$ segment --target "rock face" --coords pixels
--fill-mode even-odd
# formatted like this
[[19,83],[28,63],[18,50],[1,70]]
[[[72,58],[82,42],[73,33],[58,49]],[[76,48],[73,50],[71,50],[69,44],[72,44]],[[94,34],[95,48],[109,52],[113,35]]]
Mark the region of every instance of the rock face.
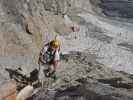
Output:
[[39,99],[51,100],[55,99],[56,100],[101,100],[107,100],[105,99],[112,100],[132,100],[133,98],[133,94],[132,96],[133,91],[133,87],[132,83],[133,81],[132,76],[125,73],[119,72],[117,72],[111,69],[106,67],[95,60],[95,55],[86,53],[78,52],[73,52],[69,54],[71,55],[62,55],[62,59],[60,68],[58,74],[59,79],[53,84],[57,84],[52,87],[56,89],[54,91],[50,90],[46,92],[45,88],[39,89],[37,90],[36,94],[34,94],[27,100],[41,100]]
[[118,17],[129,18],[133,18],[133,14],[131,9],[133,8],[133,1],[131,0],[100,0],[102,1],[100,5],[104,10],[103,11],[105,14],[106,15],[114,17]]
[[0,54],[2,56],[15,56],[32,55],[37,56],[38,53],[43,44],[48,41],[52,39],[54,36],[53,32],[58,31],[56,32],[66,33],[71,31],[64,25],[62,15],[75,12],[76,13],[80,11],[80,12],[83,10],[75,10],[76,8],[80,8],[85,7],[83,8],[88,9],[87,7],[89,3],[89,1],[81,3],[80,1],[70,0],[72,1],[64,0],[19,0],[21,1],[13,0],[14,1],[6,0],[0,0],[0,9],[1,7],[0,14],[0,40],[1,41]]
[[[53,84],[50,84],[49,87],[55,89],[55,91],[49,91],[48,90],[46,94],[45,88],[39,88],[35,94],[28,99],[35,100],[46,99],[46,96],[50,100],[107,100],[105,99],[114,100],[133,100],[133,76],[125,73],[116,71],[117,70],[121,70],[129,73],[133,73],[133,67],[132,69],[133,59],[133,53],[132,55],[133,47],[132,43],[133,38],[132,31],[133,33],[132,16],[133,18],[132,9],[132,4],[133,4],[131,0],[0,0],[0,70],[0,86],[7,80],[12,79],[11,74],[18,69],[22,71],[24,76],[22,76],[18,72],[17,75],[32,81],[28,78],[34,74],[30,75],[32,71],[38,69],[37,61],[39,52],[41,48],[45,43],[54,38],[56,32],[60,34],[59,38],[60,38],[63,44],[61,50],[63,54],[62,57],[61,66],[56,74],[59,76],[59,80]],[[64,15],[68,15],[73,22],[79,24],[80,30],[79,32],[72,32],[70,26],[66,26],[65,23]],[[107,66],[114,68],[115,70],[108,68]],[[74,52],[76,51],[83,51],[81,52]]]
[[[58,22],[58,18],[61,19],[61,17],[53,16],[53,14],[60,15],[64,14],[68,14],[73,15],[80,12],[89,12],[93,13],[97,12],[101,13],[102,12],[106,15],[114,17],[119,17],[132,18],[132,11],[131,13],[132,5],[132,1],[124,0],[108,0],[79,0],[30,0],[19,0],[21,1],[13,0],[14,1],[6,0],[0,0],[0,9],[1,7],[0,13],[0,17],[1,23],[0,21],[1,30],[0,28],[1,35],[1,39],[0,40],[2,45],[0,49],[1,51],[1,55],[8,55],[12,54],[9,52],[13,52],[13,55],[18,54],[20,54],[25,55],[27,51],[31,51],[28,49],[31,49],[41,47],[41,45],[39,47],[38,45],[45,41],[50,37],[48,33],[50,33],[54,32],[55,23]],[[123,9],[121,11],[121,8],[125,8]],[[59,26],[61,26],[60,23]]]
[[107,16],[115,18],[114,17],[120,18],[118,17],[123,18],[128,18],[128,21],[130,17],[131,19],[133,18],[133,14],[131,8],[132,10],[133,5],[132,0],[90,0],[90,2],[96,7],[92,7],[94,8],[92,9],[101,15],[103,14]]
[[[73,0],[70,1],[66,0],[21,0],[19,1],[15,0],[9,1],[11,0],[0,0],[0,51],[0,56],[1,62],[2,72],[0,72],[2,74],[5,72],[4,68],[15,68],[22,67],[25,73],[28,73],[27,68],[31,71],[32,70],[37,66],[37,62],[39,51],[44,44],[45,43],[50,40],[54,38],[55,34],[53,34],[53,32],[66,33],[72,32],[69,28],[65,26],[64,21],[62,15],[67,14],[74,14],[82,11],[81,8],[88,9],[89,1],[82,2]],[[4,76],[8,76],[6,75],[2,75],[2,78]]]

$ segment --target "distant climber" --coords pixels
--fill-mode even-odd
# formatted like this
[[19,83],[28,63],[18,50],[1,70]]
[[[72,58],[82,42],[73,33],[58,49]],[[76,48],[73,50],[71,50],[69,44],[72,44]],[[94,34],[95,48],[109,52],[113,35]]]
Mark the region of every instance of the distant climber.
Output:
[[[60,42],[56,37],[55,39],[44,45],[45,46],[41,49],[39,57],[38,63],[40,66],[40,72],[39,79],[43,80],[44,77],[53,77],[55,81],[56,79],[57,78],[55,72],[56,74],[56,70],[59,65],[60,57]],[[44,75],[46,76],[41,76]]]

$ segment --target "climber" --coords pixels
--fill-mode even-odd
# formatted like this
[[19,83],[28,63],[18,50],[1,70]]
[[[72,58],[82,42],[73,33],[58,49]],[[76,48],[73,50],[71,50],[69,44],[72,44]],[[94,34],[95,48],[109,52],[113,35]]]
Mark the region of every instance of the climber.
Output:
[[[55,73],[57,69],[58,65],[59,67],[60,53],[59,55],[60,49],[60,42],[59,40],[55,38],[55,39],[44,45],[44,46],[40,52],[38,63],[39,65],[43,65],[39,67],[43,69],[40,69],[40,71],[43,70],[43,75],[44,73],[45,77],[53,77],[55,81],[56,79],[57,78]],[[42,74],[39,76],[42,77]]]

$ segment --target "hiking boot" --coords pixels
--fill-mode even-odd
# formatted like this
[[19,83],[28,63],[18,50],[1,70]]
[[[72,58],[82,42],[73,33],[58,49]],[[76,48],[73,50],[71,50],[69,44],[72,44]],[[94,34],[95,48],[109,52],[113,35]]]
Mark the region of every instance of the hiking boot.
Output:
[[57,81],[58,78],[55,73],[52,77],[54,81]]
[[48,72],[46,73],[45,74],[46,77],[50,77],[50,72]]

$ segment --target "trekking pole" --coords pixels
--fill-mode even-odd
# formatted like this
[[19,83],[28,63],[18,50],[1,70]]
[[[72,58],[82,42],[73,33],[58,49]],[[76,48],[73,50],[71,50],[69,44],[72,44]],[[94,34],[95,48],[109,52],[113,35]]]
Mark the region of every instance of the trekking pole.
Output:
[[43,84],[40,78],[41,70],[40,61],[38,64],[39,69],[38,67],[38,82],[40,82],[41,84],[41,88],[42,86],[42,84]]
[[[38,65],[39,65],[38,67],[39,67],[38,71],[40,72],[40,69],[42,69],[40,68],[40,63]],[[38,74],[39,75],[39,74]],[[39,77],[39,76],[38,77]]]

